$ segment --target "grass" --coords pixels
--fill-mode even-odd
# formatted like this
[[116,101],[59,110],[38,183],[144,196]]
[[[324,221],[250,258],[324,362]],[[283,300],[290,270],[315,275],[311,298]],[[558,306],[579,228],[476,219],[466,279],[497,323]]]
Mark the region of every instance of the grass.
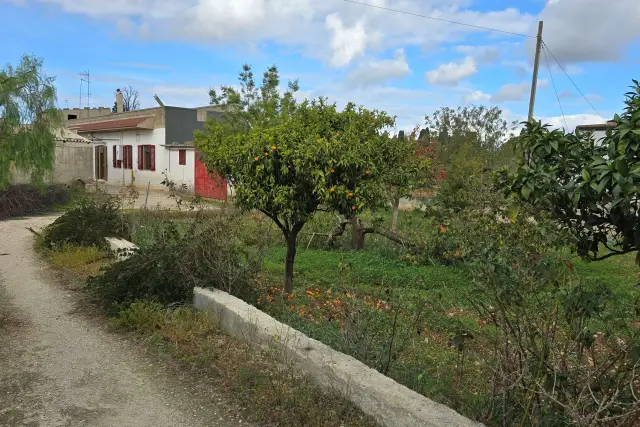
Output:
[[[266,312],[308,335],[358,359],[414,390],[473,418],[483,413],[484,397],[490,395],[490,373],[485,361],[491,350],[495,329],[486,326],[489,319],[480,318],[466,297],[473,288],[464,271],[454,266],[414,266],[380,253],[377,249],[355,252],[342,250],[332,251],[300,248],[296,257],[294,294],[283,300],[281,295],[285,248],[277,247],[266,251],[260,296],[256,305]],[[640,288],[636,287],[639,277],[632,254],[590,263],[574,260],[576,280],[607,284],[610,289],[621,296],[621,304],[632,304],[640,295]],[[451,345],[462,332],[473,335],[473,339],[465,343],[464,356]]]
[[101,249],[94,247],[82,247],[71,245],[66,245],[61,248],[54,250],[47,250],[46,253],[50,263],[54,268],[63,270],[70,271],[83,277],[86,277],[99,274],[101,267],[111,261],[111,257],[109,253]]
[[247,419],[265,424],[286,427],[311,426],[347,426],[374,427],[376,423],[344,399],[338,396],[321,392],[318,388],[296,372],[293,367],[273,362],[275,357],[267,352],[239,342],[220,332],[211,312],[199,311],[189,308],[181,308],[169,312],[162,306],[156,303],[140,301],[121,311],[120,316],[111,322],[118,328],[143,334],[151,345],[167,351],[179,359],[200,375],[207,375],[222,389],[228,391],[228,396],[241,407],[245,409],[244,414]]

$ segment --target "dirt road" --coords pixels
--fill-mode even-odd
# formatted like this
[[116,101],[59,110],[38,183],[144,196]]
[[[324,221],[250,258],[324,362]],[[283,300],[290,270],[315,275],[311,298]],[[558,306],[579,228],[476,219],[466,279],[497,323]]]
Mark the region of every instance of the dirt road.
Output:
[[135,427],[183,426],[187,427],[210,426],[232,427],[248,425],[235,416],[224,404],[219,393],[194,389],[189,378],[181,379],[148,356],[138,347],[111,333],[99,324],[76,313],[74,302],[76,296],[59,285],[33,250],[33,237],[26,227],[40,228],[54,220],[50,217],[0,222],[0,427],[25,426],[53,427],[64,426]]

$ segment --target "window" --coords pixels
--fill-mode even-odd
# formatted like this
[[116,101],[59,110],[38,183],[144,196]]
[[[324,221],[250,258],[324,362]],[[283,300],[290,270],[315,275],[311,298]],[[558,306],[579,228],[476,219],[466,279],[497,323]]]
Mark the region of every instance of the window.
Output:
[[184,149],[180,149],[179,152],[179,165],[186,165],[186,150]]
[[133,160],[132,149],[132,145],[127,145],[123,146],[123,167],[127,169],[133,169]]
[[77,119],[77,115],[75,114],[68,114],[67,116],[67,120],[73,120]]
[[119,168],[120,166],[119,162],[117,158],[118,157],[117,154],[118,154],[116,145],[113,145],[112,156],[112,164],[113,168]]
[[138,170],[146,170],[155,171],[155,145],[138,145]]

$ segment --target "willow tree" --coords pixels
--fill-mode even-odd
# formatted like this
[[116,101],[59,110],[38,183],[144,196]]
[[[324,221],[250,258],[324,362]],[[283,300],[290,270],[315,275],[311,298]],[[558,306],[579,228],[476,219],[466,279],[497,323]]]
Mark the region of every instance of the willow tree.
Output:
[[45,76],[42,72],[42,60],[31,56],[24,56],[16,67],[8,64],[0,72],[0,188],[6,188],[12,181],[12,166],[30,175],[33,182],[41,183],[45,175],[53,170],[55,150],[55,132],[60,123],[59,116],[56,107],[56,91],[53,83],[54,79]]
[[285,292],[292,292],[297,237],[304,226],[318,210],[331,211],[343,216],[386,204],[386,195],[382,171],[387,168],[384,153],[393,141],[382,131],[395,123],[385,112],[371,111],[350,103],[342,111],[324,98],[298,103],[293,95],[298,88],[297,82],[291,82],[287,91],[281,93],[278,70],[273,66],[265,72],[261,87],[257,87],[250,67],[246,65],[240,75],[241,89],[223,87],[220,95],[211,90],[212,102],[222,105],[225,112],[222,119],[208,121],[203,132],[196,133],[195,142],[209,170],[217,172],[232,185],[235,191],[234,203],[244,210],[259,210],[273,221],[282,232],[287,246],[284,286]]

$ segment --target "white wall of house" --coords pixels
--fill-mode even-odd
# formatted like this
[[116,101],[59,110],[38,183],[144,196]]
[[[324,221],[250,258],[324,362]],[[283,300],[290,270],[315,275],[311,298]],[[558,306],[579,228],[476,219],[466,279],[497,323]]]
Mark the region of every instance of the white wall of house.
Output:
[[[109,132],[102,132],[94,136],[107,146],[107,182],[114,184],[130,184],[132,180],[132,171],[136,186],[146,186],[149,182],[152,187],[162,187],[162,182],[165,178],[164,171],[177,185],[186,184],[189,189],[193,190],[195,179],[195,154],[193,149],[186,149],[186,165],[179,165],[179,150],[165,147],[165,128],[157,128],[152,130],[132,130]],[[138,170],[138,149],[138,145],[155,145],[155,170]],[[133,158],[131,169],[123,167],[113,167],[113,147],[116,146],[118,160],[123,160],[124,146],[131,145]]]
[[184,184],[188,187],[190,191],[194,191],[195,181],[195,151],[192,149],[186,149],[186,165],[179,165],[179,149],[171,149],[166,149],[168,160],[166,164],[166,173],[171,181],[172,180],[178,185]]

